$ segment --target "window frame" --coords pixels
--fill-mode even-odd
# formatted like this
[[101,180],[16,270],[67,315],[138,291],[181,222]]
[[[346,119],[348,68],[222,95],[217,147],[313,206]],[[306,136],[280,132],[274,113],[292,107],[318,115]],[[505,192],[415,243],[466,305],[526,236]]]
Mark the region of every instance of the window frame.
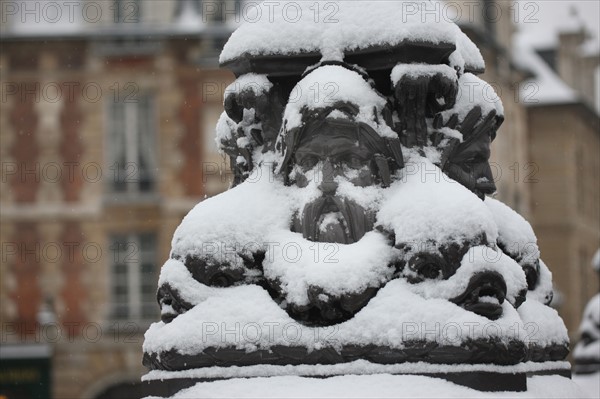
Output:
[[[151,322],[156,320],[160,315],[156,300],[156,290],[159,270],[158,253],[158,233],[154,231],[141,231],[137,232],[113,233],[108,236],[110,255],[108,269],[109,276],[107,320],[114,323],[135,322]],[[115,287],[126,287],[123,299],[116,301]],[[118,266],[124,266],[125,281],[119,279],[115,271]],[[144,273],[143,266],[148,263],[152,265],[152,272]],[[149,238],[150,247],[144,249],[143,242],[145,236]],[[144,286],[152,288],[150,292],[144,293]],[[126,310],[122,313],[118,312],[120,307]],[[146,312],[146,308],[152,310]]]
[[[108,198],[115,200],[139,200],[156,199],[159,189],[159,125],[160,121],[158,103],[158,96],[155,90],[140,90],[135,82],[117,82],[109,87],[111,95],[107,96],[104,106],[105,123],[104,162],[106,166],[105,188]],[[140,125],[140,99],[149,99],[147,115],[147,126],[151,133],[146,138],[142,139],[144,127]],[[117,118],[112,108],[119,105],[124,107],[123,122],[117,122]],[[143,155],[144,151],[149,158],[147,167],[142,171],[138,161]],[[142,189],[141,173],[148,173],[149,189]],[[122,166],[119,157],[119,151],[125,151],[125,160]],[[130,121],[134,120],[135,129],[128,129],[127,114]],[[117,135],[115,128],[115,123],[123,123],[121,130]],[[133,150],[127,145],[127,141],[135,141]],[[153,148],[144,150],[144,141]],[[123,184],[125,188],[119,189],[119,184]],[[135,130],[135,136],[130,132]],[[134,87],[133,91],[128,87]]]

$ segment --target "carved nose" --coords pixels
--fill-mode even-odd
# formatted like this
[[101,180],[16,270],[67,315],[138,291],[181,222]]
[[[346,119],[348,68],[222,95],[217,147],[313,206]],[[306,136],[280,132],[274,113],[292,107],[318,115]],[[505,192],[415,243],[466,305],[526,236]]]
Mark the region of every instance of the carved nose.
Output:
[[318,188],[325,194],[331,195],[334,194],[338,186],[338,185],[334,180],[334,169],[329,159],[326,159],[323,165],[322,177],[323,181]]

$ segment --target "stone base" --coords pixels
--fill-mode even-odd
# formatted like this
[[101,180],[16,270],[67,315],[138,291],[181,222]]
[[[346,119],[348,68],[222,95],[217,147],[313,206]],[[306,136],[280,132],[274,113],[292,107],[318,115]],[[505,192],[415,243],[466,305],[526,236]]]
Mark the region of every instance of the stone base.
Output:
[[173,350],[156,353],[144,353],[142,364],[152,370],[176,371],[206,368],[215,366],[224,367],[235,366],[244,367],[256,365],[294,366],[311,365],[332,365],[348,363],[361,359],[383,365],[389,365],[420,362],[433,364],[484,365],[494,364],[500,366],[516,365],[529,361],[538,363],[564,360],[568,353],[568,344],[543,347],[527,346],[522,342],[514,340],[507,344],[499,340],[469,340],[460,346],[443,346],[434,342],[420,341],[405,341],[403,348],[394,348],[372,345],[359,346],[353,345],[345,345],[340,349],[329,347],[311,350],[298,346],[274,346],[268,349],[260,349],[249,352],[234,347],[208,348],[197,354],[185,355]]
[[574,367],[574,373],[577,374],[587,375],[596,373],[600,373],[600,361],[596,359],[576,359]]
[[[511,391],[512,392],[523,392],[527,390],[527,375],[524,373],[508,374],[485,372],[474,372],[472,373],[418,374],[423,376],[439,378],[452,382],[458,385],[485,392]],[[156,380],[152,380],[143,382],[147,385],[147,390],[153,392],[154,396],[168,398],[174,395],[181,390],[191,387],[198,383],[217,381],[221,379],[191,378],[174,378],[176,379]],[[322,378],[328,378],[328,376],[323,376]]]
[[223,381],[201,382],[176,394],[172,398],[223,398],[240,397],[249,398],[266,397],[289,398],[330,397],[379,398],[383,397],[412,399],[437,398],[468,398],[489,399],[501,397],[520,398],[538,397],[543,398],[579,399],[583,397],[591,397],[573,380],[557,375],[538,375],[526,378],[527,392],[485,392],[458,385],[443,379],[417,375],[402,375],[376,374],[374,375],[344,375],[325,378],[311,378],[295,376],[280,376],[265,378],[235,378]]
[[198,369],[182,371],[152,371],[142,378],[156,397],[171,397],[181,390],[191,387],[198,383],[206,383],[237,378],[256,378],[290,376],[325,379],[345,375],[370,375],[377,374],[400,375],[415,375],[442,379],[460,386],[466,387],[483,392],[497,392],[501,391],[524,392],[528,390],[527,379],[536,376],[550,376],[571,377],[571,371],[567,362],[548,362],[544,364],[537,364],[530,362],[512,366],[476,365],[468,366],[464,365],[402,364],[370,367],[372,363],[361,361],[354,364],[347,364],[346,367],[334,369],[321,365],[312,366],[290,367],[272,366],[268,369],[251,367],[214,368]]

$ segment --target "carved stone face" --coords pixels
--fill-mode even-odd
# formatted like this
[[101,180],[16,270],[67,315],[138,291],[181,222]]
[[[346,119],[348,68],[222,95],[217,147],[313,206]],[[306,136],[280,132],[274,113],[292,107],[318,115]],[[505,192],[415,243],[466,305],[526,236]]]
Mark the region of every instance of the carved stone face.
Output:
[[445,168],[445,172],[453,179],[460,183],[483,199],[485,195],[493,194],[496,190],[493,174],[489,163],[491,138],[489,134],[485,133],[479,135],[471,140],[461,144],[451,156]]
[[303,234],[304,238],[313,241],[349,244],[357,241],[367,232],[372,230],[376,214],[365,209],[350,197],[341,197],[337,190],[341,181],[345,180],[360,188],[377,184],[377,178],[372,165],[376,155],[375,150],[361,142],[360,136],[367,127],[346,119],[326,118],[310,122],[305,127],[304,132],[294,153],[292,173],[295,184],[299,187],[305,187],[311,182],[315,183],[322,195],[307,205],[300,214],[296,215],[293,225],[294,230]]

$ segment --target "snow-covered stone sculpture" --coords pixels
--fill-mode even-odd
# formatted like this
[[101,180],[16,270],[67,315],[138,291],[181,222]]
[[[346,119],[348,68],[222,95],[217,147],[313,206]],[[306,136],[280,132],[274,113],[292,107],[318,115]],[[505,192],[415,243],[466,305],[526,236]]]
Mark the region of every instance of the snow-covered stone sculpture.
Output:
[[[575,362],[574,372],[578,374],[587,374],[600,373],[600,292],[589,301],[584,311],[582,321],[579,328],[580,340],[575,347],[573,354]],[[594,256],[592,262],[593,269],[600,275],[600,248]]]
[[526,390],[526,375],[538,372],[568,374],[568,336],[562,320],[548,304],[552,297],[551,273],[540,259],[535,235],[525,219],[489,195],[496,190],[489,162],[490,146],[503,119],[503,107],[490,86],[474,75],[483,71],[483,59],[474,44],[452,22],[430,21],[419,13],[406,14],[403,2],[337,2],[337,23],[315,22],[310,3],[297,3],[302,20],[291,23],[279,15],[244,25],[232,34],[221,55],[221,64],[235,73],[238,79],[225,91],[225,110],[217,126],[217,144],[230,159],[235,178],[231,190],[199,203],[184,219],[174,235],[170,257],[161,270],[158,295],[163,320],[150,326],[144,340],[144,364],[152,370],[144,379],[169,381],[180,388],[191,381],[238,376],[367,374],[380,372],[434,375],[486,390]]

